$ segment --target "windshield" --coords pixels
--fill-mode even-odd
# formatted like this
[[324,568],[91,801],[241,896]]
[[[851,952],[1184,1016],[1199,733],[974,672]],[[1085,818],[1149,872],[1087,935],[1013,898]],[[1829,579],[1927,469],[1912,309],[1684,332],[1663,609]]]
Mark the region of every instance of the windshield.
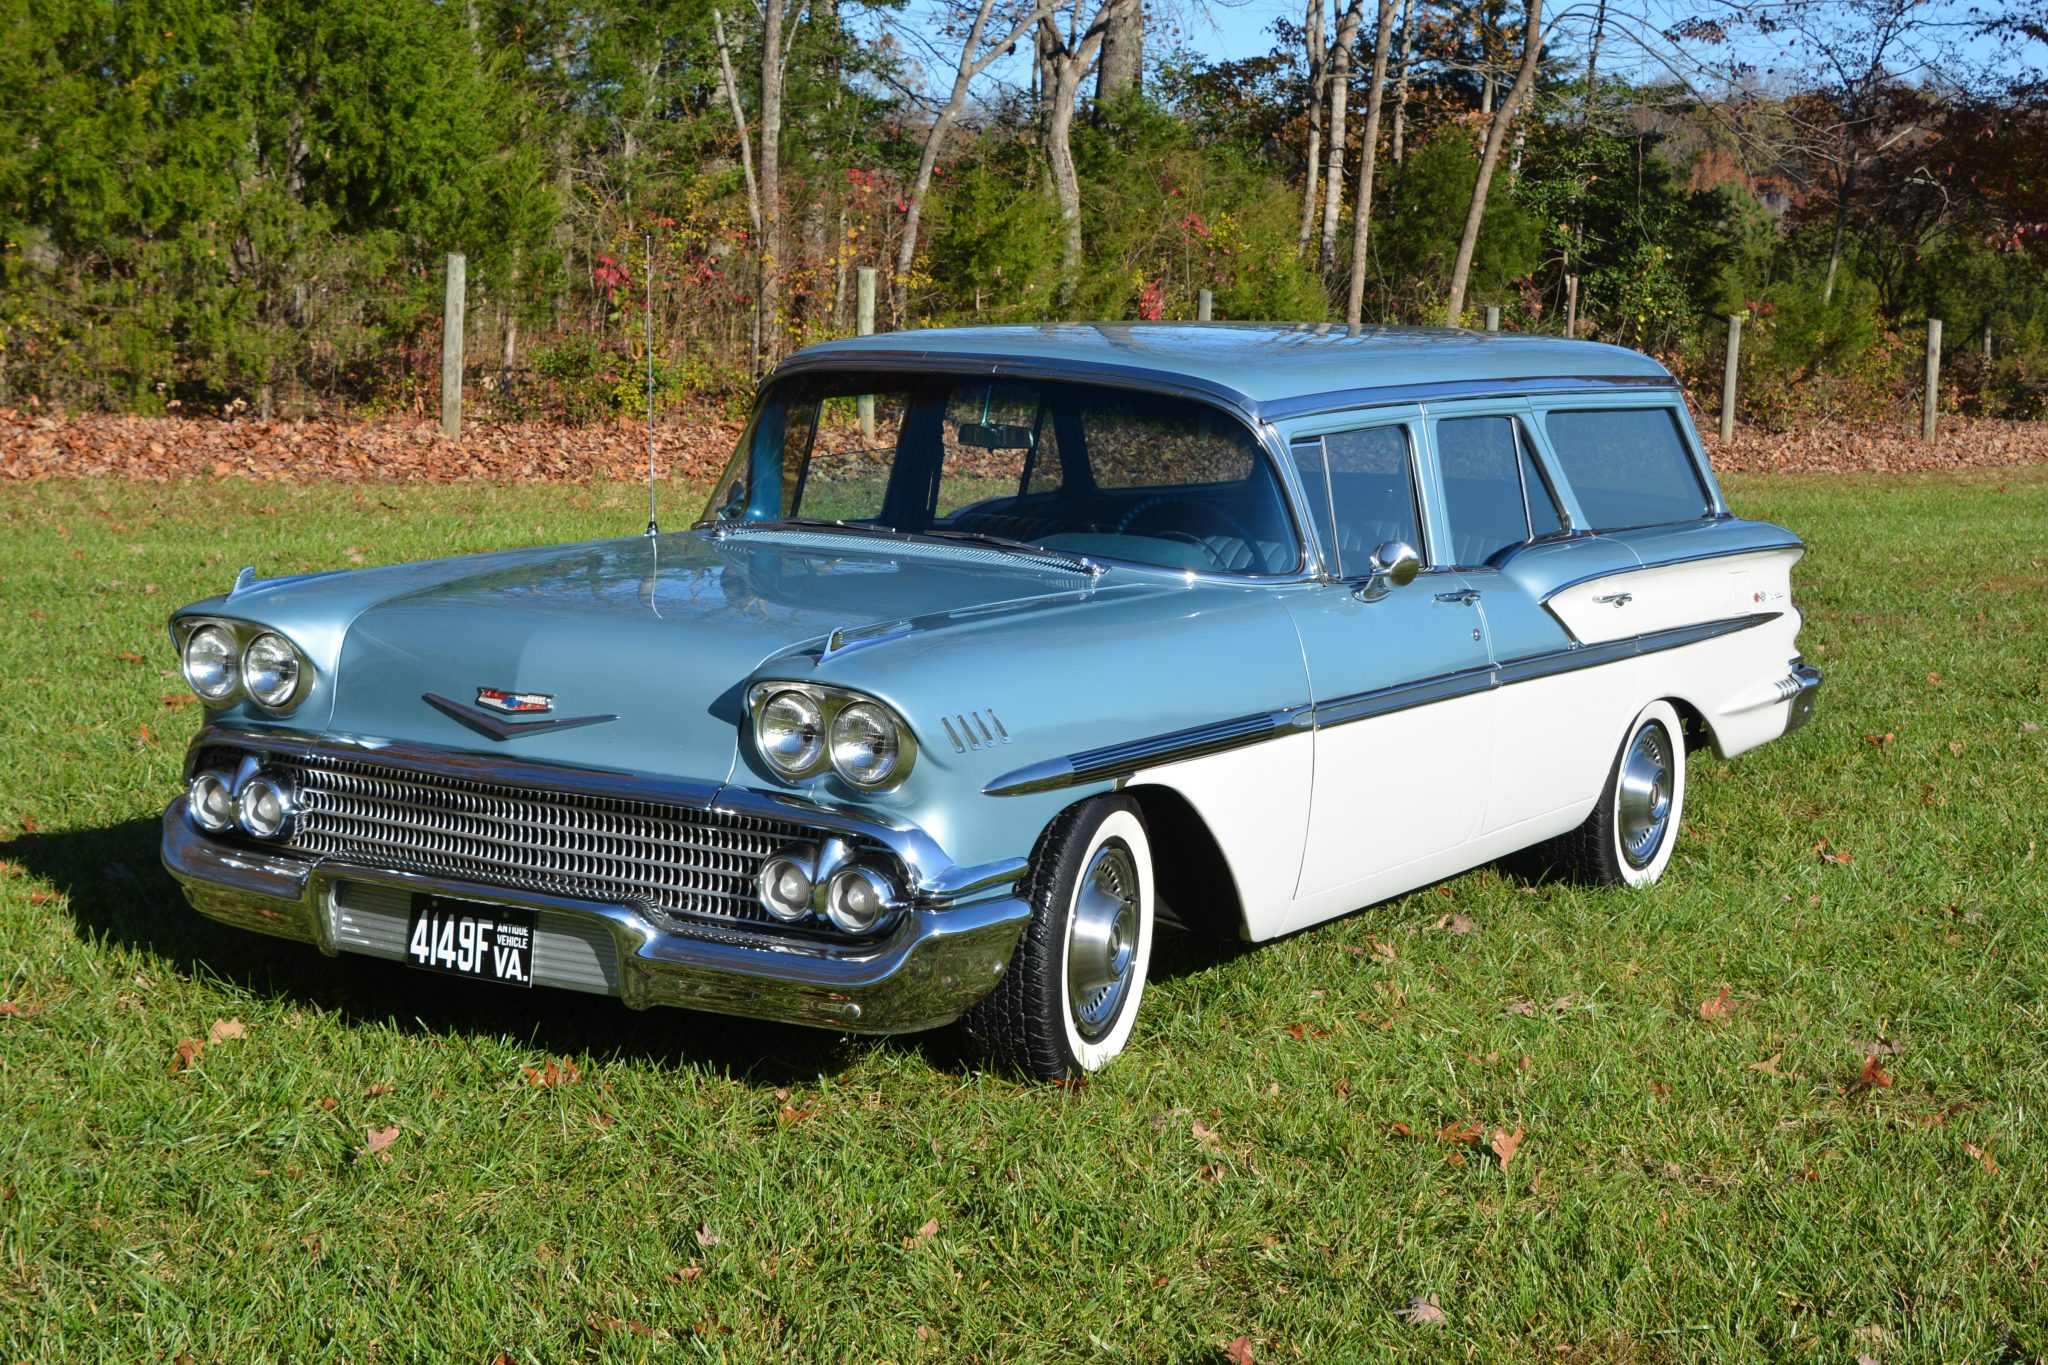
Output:
[[722,522],[830,524],[850,532],[1011,542],[1038,549],[1208,572],[1281,575],[1301,567],[1300,545],[1276,477],[1249,428],[1223,411],[1195,401],[1114,387],[937,374],[886,376],[865,373],[798,376],[775,385],[713,495],[705,519]]

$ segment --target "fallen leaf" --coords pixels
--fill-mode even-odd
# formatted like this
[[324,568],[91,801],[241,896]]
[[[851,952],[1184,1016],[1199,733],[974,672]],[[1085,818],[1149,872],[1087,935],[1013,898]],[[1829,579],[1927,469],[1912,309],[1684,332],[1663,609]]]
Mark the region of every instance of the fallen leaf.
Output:
[[580,1073],[573,1060],[549,1058],[539,1069],[522,1065],[524,1083],[534,1087],[551,1088],[570,1083],[579,1079]]
[[39,1008],[32,1006],[25,1007],[14,1001],[0,1002],[0,1017],[13,1017],[26,1018],[33,1017],[40,1012]]
[[29,893],[28,900],[31,905],[40,905],[49,903],[59,898],[59,893],[45,889],[36,889]]
[[939,1228],[939,1221],[934,1216],[919,1227],[914,1234],[904,1240],[905,1250],[914,1250],[935,1235]]
[[1223,1347],[1224,1357],[1228,1365],[1256,1365],[1252,1344],[1248,1338],[1241,1336],[1232,1340]]
[[1778,1069],[1777,1064],[1782,1058],[1783,1054],[1781,1050],[1767,1059],[1749,1064],[1746,1070],[1763,1074],[1776,1078],[1783,1078],[1783,1073]]
[[1428,1326],[1441,1326],[1448,1322],[1447,1316],[1441,1308],[1437,1295],[1411,1297],[1406,1308],[1397,1311],[1395,1315],[1413,1325]]
[[1406,1123],[1399,1121],[1394,1121],[1389,1126],[1388,1131],[1391,1136],[1407,1139],[1413,1137],[1413,1132]]
[[246,1038],[246,1026],[238,1017],[231,1019],[216,1019],[209,1030],[206,1041],[209,1045],[231,1040],[242,1040]]
[[2040,727],[2037,722],[2025,721],[2020,724],[2020,729],[2022,733],[2033,733],[2038,731]]
[[1478,1123],[1470,1121],[1453,1121],[1440,1128],[1435,1135],[1437,1141],[1445,1143],[1477,1143],[1483,1137],[1483,1128]]
[[703,1273],[703,1266],[695,1264],[691,1264],[683,1267],[679,1272],[665,1274],[664,1279],[672,1283],[682,1284],[697,1278]]
[[394,1088],[391,1083],[375,1083],[365,1089],[365,1098],[378,1098],[392,1093]]
[[1448,1164],[1454,1167],[1462,1167],[1466,1165],[1466,1159],[1462,1151],[1454,1150],[1446,1154],[1445,1158]]
[[113,657],[119,661],[132,664],[140,664],[146,661],[143,656],[133,652],[123,651]]
[[1524,1130],[1520,1124],[1511,1134],[1503,1130],[1497,1130],[1493,1135],[1489,1145],[1504,1169],[1512,1162],[1524,1138]]
[[1507,1006],[1507,1013],[1519,1016],[1533,1016],[1536,1012],[1536,1006],[1530,1001],[1515,1001]]
[[1864,741],[1881,749],[1886,745],[1894,741],[1896,736],[1894,732],[1886,732],[1881,734],[1865,734]]
[[1374,957],[1383,962],[1390,965],[1398,964],[1399,960],[1393,947],[1389,944],[1369,936],[1368,941],[1372,948]]
[[162,705],[168,709],[179,710],[198,701],[196,694],[189,692],[179,694],[166,694],[162,699]]
[[1714,998],[1702,1002],[1698,1008],[1699,1017],[1711,1022],[1723,1022],[1732,1015],[1734,1007],[1730,1000],[1730,988],[1724,983]]
[[400,1128],[396,1125],[382,1127],[374,1127],[366,1129],[366,1142],[362,1154],[382,1157],[385,1152],[400,1136]]
[[174,1060],[168,1069],[171,1074],[192,1069],[197,1065],[203,1052],[204,1044],[200,1039],[193,1038],[181,1040],[176,1044]]
[[1467,914],[1460,912],[1441,916],[1433,925],[1433,929],[1447,931],[1456,935],[1465,935],[1474,932],[1477,926],[1475,921]]
[[1927,683],[1937,685],[1941,683],[1942,679],[1939,672],[1931,672],[1927,674]]
[[1204,1150],[1214,1152],[1220,1148],[1220,1141],[1210,1127],[1199,1120],[1192,1120],[1190,1126],[1191,1135]]
[[698,1246],[706,1248],[722,1244],[723,1238],[711,1231],[707,1223],[702,1223],[694,1233]]
[[1872,1053],[1865,1056],[1859,1077],[1849,1088],[1851,1093],[1876,1088],[1890,1087],[1894,1083],[1892,1077],[1883,1069],[1878,1054]]
[[1978,1160],[1987,1174],[1995,1175],[1999,1173],[1999,1167],[1988,1150],[1970,1142],[1964,1142],[1963,1149],[1966,1154]]

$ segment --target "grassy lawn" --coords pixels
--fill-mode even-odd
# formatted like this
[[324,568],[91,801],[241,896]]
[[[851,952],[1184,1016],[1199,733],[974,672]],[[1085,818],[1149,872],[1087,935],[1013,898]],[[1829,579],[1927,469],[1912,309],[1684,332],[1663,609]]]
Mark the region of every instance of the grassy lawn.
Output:
[[[222,590],[245,561],[271,574],[638,530],[639,488],[0,485],[0,1280],[0,1349],[6,1360],[617,1360],[722,1358],[1219,1360],[1240,1336],[1258,1361],[1416,1356],[1484,1360],[2042,1360],[2048,1349],[2048,469],[1985,476],[1729,479],[1738,508],[1796,527],[1814,548],[1798,575],[1806,655],[1829,674],[1815,725],[1742,760],[1695,759],[1682,844],[1663,884],[1641,895],[1531,885],[1487,869],[1258,951],[1169,943],[1131,1051],[1101,1079],[1073,1089],[1031,1087],[964,1067],[942,1039],[862,1040],[561,994],[515,995],[234,933],[189,912],[156,861],[157,823],[196,723],[161,626],[173,605]],[[1435,1295],[1441,1325],[1400,1316],[1415,1297]],[[240,1021],[182,1069],[179,1042],[201,1038]],[[1523,1132],[1505,1164],[1486,1140]]]

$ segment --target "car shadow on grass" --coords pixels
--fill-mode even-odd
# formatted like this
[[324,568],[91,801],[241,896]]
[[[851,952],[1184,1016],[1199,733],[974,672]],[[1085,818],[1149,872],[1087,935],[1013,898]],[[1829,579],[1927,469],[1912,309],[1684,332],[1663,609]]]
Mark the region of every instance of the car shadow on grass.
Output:
[[[31,833],[0,843],[0,856],[60,890],[81,939],[152,955],[188,979],[335,1014],[348,1024],[381,1024],[422,1036],[498,1036],[521,1041],[539,1053],[700,1069],[766,1088],[809,1081],[843,1071],[879,1041],[787,1024],[736,1018],[667,1007],[636,1012],[613,999],[551,989],[524,991],[420,971],[402,964],[350,955],[329,958],[308,944],[274,939],[221,925],[193,911],[159,859],[161,821],[140,818],[105,827]],[[916,1035],[898,1045],[923,1046]]]

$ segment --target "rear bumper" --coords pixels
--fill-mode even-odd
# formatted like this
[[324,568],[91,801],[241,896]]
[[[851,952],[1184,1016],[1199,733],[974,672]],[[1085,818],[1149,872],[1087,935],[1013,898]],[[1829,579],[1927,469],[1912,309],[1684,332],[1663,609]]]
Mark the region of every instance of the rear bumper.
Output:
[[1790,733],[1801,728],[1810,722],[1818,703],[1820,689],[1824,680],[1819,670],[1796,659],[1793,663],[1789,680],[1797,689],[1790,694],[1785,733]]
[[633,908],[466,883],[408,872],[282,858],[212,840],[191,821],[182,796],[164,812],[163,860],[195,909],[223,923],[315,945],[330,956],[348,952],[398,959],[392,924],[416,891],[529,909],[536,914],[535,982],[616,996],[633,1008],[669,1005],[867,1033],[909,1032],[948,1024],[989,991],[1006,968],[1031,908],[1011,895],[943,908],[913,906],[885,941],[839,948],[814,942],[779,941],[713,928],[683,933],[657,928]]

